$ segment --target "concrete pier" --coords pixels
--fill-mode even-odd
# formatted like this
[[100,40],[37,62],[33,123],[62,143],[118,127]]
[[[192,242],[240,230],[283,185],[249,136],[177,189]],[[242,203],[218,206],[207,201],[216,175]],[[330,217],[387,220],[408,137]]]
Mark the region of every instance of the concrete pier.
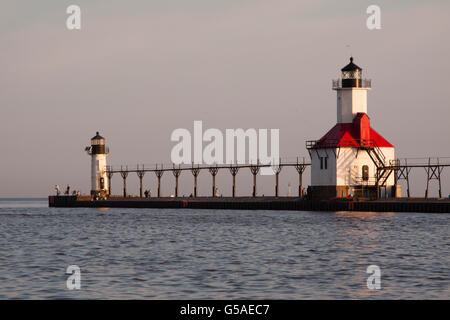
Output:
[[364,201],[354,201],[342,199],[337,199],[325,201],[314,201],[293,197],[239,197],[235,198],[229,197],[204,197],[190,198],[184,197],[173,198],[169,197],[163,198],[117,197],[113,197],[106,200],[91,200],[91,198],[86,196],[49,196],[49,207],[77,207],[110,208],[179,208],[202,209],[250,210],[281,210],[304,211],[348,211],[371,212],[413,212],[436,213],[450,213],[450,199],[441,199],[407,198]]

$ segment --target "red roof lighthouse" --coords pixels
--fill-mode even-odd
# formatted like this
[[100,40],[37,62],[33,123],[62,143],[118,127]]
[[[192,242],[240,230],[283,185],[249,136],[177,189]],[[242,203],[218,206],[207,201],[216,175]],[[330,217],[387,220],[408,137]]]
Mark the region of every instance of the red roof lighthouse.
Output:
[[333,81],[333,90],[337,90],[337,123],[320,139],[316,141],[307,141],[306,145],[311,157],[312,168],[311,181],[311,187],[313,198],[320,199],[335,197],[357,196],[378,197],[381,185],[385,195],[391,194],[394,181],[389,172],[383,169],[394,157],[394,146],[390,143],[371,127],[370,119],[367,113],[367,93],[371,88],[371,80],[362,78],[362,68],[353,63],[353,56],[348,65],[341,69],[341,78]]

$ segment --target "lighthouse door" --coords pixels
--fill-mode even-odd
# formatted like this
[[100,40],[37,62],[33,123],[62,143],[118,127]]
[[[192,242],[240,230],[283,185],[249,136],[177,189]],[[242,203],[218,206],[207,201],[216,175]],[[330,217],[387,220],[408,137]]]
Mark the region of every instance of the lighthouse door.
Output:
[[104,188],[104,178],[102,177],[100,177],[100,189],[103,190]]

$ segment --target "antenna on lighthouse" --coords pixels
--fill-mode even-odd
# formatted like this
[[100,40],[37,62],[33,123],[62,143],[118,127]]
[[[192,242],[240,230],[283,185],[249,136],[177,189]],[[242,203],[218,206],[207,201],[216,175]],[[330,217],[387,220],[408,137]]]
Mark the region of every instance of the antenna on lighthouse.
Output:
[[352,53],[351,46],[352,45],[348,44],[347,43],[346,48],[350,49],[348,51],[348,52],[351,57],[353,56]]

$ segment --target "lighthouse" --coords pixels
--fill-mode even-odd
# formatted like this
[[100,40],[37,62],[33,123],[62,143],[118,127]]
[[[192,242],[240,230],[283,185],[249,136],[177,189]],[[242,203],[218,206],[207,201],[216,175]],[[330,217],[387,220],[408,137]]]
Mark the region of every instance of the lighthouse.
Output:
[[349,63],[341,69],[341,78],[332,81],[332,89],[337,92],[337,123],[321,139],[313,141],[307,141],[306,145],[311,158],[311,197],[318,200],[349,196],[367,198],[392,197],[398,193],[393,171],[389,166],[395,159],[395,147],[372,128],[367,111],[367,94],[371,87],[371,81],[362,77],[362,69],[353,62],[352,56]]
[[105,138],[101,136],[97,131],[96,134],[91,140],[91,146],[86,147],[85,151],[91,156],[91,195],[100,195],[105,196],[109,193],[108,186],[108,179],[106,169],[106,157],[109,152],[109,148],[105,144]]

